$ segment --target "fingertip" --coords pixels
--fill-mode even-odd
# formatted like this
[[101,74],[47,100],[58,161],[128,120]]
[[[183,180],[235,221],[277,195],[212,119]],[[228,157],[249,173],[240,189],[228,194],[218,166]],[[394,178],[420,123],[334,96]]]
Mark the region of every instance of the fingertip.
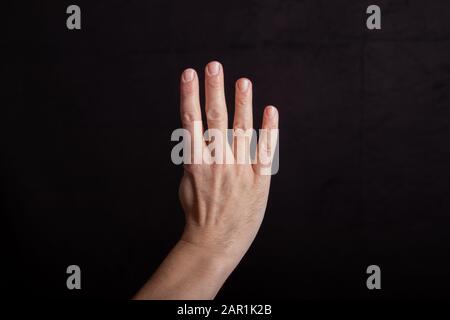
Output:
[[272,105],[270,105],[265,107],[263,114],[262,128],[265,129],[274,129],[278,127],[278,112],[277,108]]
[[250,80],[247,78],[241,78],[236,81],[236,86],[239,90],[239,91],[243,93],[247,92],[249,88],[250,88],[252,84]]
[[222,68],[222,66],[220,62],[216,61],[210,61],[206,66],[205,71],[208,76],[215,76],[219,74]]
[[188,68],[184,70],[181,76],[181,80],[183,83],[187,83],[193,81],[196,76],[196,72],[195,70],[191,68]]
[[278,111],[276,107],[272,105],[270,105],[266,107],[264,112],[266,117],[270,119],[276,120],[278,116]]

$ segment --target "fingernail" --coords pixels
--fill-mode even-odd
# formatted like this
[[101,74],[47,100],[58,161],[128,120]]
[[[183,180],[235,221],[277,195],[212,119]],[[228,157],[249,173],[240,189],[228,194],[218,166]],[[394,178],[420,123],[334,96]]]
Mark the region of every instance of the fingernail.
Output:
[[238,83],[238,88],[239,88],[241,92],[246,92],[249,86],[249,80],[245,79],[241,79]]
[[207,69],[208,73],[210,76],[214,76],[218,74],[220,70],[220,64],[217,62],[212,62],[208,64]]
[[182,79],[185,83],[186,82],[192,81],[194,79],[194,75],[195,73],[193,69],[187,69],[183,72]]
[[277,112],[276,108],[272,106],[269,106],[267,109],[267,113],[268,117],[273,118],[276,116]]

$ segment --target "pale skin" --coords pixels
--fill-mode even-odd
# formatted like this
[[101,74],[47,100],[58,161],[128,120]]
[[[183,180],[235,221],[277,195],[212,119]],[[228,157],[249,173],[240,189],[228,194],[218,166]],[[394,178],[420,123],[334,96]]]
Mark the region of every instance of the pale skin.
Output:
[[[185,164],[179,191],[180,200],[184,211],[186,221],[184,231],[180,239],[157,270],[133,299],[168,299],[172,300],[183,299],[213,299],[231,273],[239,263],[252,243],[261,225],[267,205],[271,176],[260,174],[263,164],[250,162],[242,164]],[[224,91],[224,74],[222,65],[214,60],[205,67],[205,106],[207,127],[221,130],[224,134],[228,127],[227,108]],[[182,74],[180,82],[180,112],[183,127],[191,132],[195,138],[193,121],[202,121],[199,91],[199,82],[197,74],[194,69],[186,69]],[[241,78],[236,83],[233,129],[253,129],[252,102],[252,84],[249,79]],[[264,109],[262,129],[278,129],[278,110],[272,106],[268,106]],[[258,151],[270,154],[274,147],[272,139],[261,137],[258,142]],[[240,144],[234,141],[231,147],[227,142],[224,151],[236,156],[238,148],[248,148],[247,144]],[[208,142],[202,139],[201,146],[208,151]]]

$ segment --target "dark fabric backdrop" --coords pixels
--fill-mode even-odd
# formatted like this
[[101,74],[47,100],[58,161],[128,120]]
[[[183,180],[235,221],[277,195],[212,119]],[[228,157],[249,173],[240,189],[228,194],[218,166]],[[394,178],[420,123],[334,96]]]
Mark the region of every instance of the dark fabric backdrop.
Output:
[[[234,81],[243,75],[253,79],[255,123],[259,125],[264,105],[275,104],[280,110],[280,171],[273,179],[266,219],[250,251],[220,292],[219,298],[448,297],[450,282],[450,96],[450,2],[443,0],[255,1],[13,1],[3,4],[2,71],[1,133],[2,283],[11,294],[54,298],[129,298],[156,268],[180,235],[184,218],[176,195],[182,170],[170,162],[171,131],[180,126],[178,111],[178,78],[185,67],[195,67],[201,75],[206,62],[217,59],[224,64],[228,100],[232,110]],[[82,7],[82,31],[69,31],[66,27],[66,7],[72,3]],[[82,291],[66,290],[66,266],[77,263],[82,269]],[[366,30],[366,7],[372,3],[382,7],[382,30]],[[382,291],[369,291],[366,287],[366,268],[373,263],[381,266]]]

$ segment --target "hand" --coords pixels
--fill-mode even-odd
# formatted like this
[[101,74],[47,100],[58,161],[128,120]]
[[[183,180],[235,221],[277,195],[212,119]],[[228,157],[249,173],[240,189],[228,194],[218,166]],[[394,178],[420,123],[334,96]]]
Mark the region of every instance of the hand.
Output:
[[[181,240],[204,249],[219,254],[227,256],[237,264],[248,249],[254,239],[263,219],[268,197],[270,182],[270,175],[264,175],[260,174],[262,163],[257,163],[252,165],[249,160],[238,164],[232,164],[185,164],[185,170],[180,186],[180,198],[186,217],[186,226]],[[207,65],[205,72],[205,107],[208,129],[218,129],[223,135],[223,154],[228,153],[237,160],[237,150],[244,154],[249,154],[250,143],[234,140],[231,147],[226,140],[226,131],[228,127],[227,110],[224,91],[224,75],[222,65],[217,62],[212,62]],[[196,72],[192,69],[188,69],[183,72],[181,83],[181,115],[183,127],[189,131],[193,139],[202,138],[201,145],[202,149],[208,151],[207,143],[196,130],[201,130],[202,126],[194,127],[194,121],[202,122],[199,98],[199,82]],[[252,85],[250,80],[243,78],[236,81],[235,106],[233,129],[241,129],[245,130],[253,128],[252,113]],[[262,129],[276,129],[278,125],[278,116],[277,111],[274,107],[270,106],[264,110]],[[260,139],[259,148],[269,151],[266,144],[271,142]]]

